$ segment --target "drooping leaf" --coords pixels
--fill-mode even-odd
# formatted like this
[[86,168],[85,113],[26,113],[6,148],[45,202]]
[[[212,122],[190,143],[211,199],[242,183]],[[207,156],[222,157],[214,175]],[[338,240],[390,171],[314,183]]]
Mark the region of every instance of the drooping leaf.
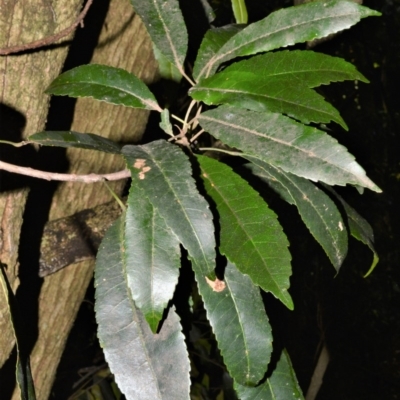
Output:
[[238,382],[253,386],[259,382],[265,374],[272,350],[272,339],[271,330],[259,290],[251,281],[248,276],[242,274],[233,264],[228,261],[225,271],[224,279],[225,287],[215,290],[207,282],[204,277],[204,272],[201,266],[194,264],[193,266],[200,293],[202,297],[209,321],[212,327],[229,373]]
[[283,115],[265,112],[260,113],[227,106],[221,106],[216,109],[207,111],[199,116],[199,122],[208,132],[231,147],[240,149],[246,154],[276,166],[287,172],[315,181],[321,181],[333,185],[341,185],[352,184],[366,187],[377,192],[381,191],[366,175],[364,171],[351,154],[333,138],[325,133],[314,128],[302,125]]
[[220,250],[230,261],[234,263],[241,272],[248,275],[254,283],[280,300],[289,308],[293,309],[293,303],[287,290],[290,284],[289,279],[291,272],[289,245],[275,214],[261,198],[257,192],[248,185],[246,181],[236,174],[226,165],[210,158],[202,156],[198,156],[201,168],[203,180],[207,191],[216,204],[220,220]]
[[298,6],[281,9],[272,13],[262,20],[252,24],[226,42],[220,49],[204,66],[198,74],[198,78],[210,76],[217,68],[221,64],[232,59],[255,54],[327,36],[348,28],[360,21],[361,18],[380,15],[380,13],[359,5],[351,1],[333,0],[324,2],[315,2]]
[[198,52],[195,62],[193,70],[193,76],[196,81],[198,81],[200,77],[200,73],[203,68],[220,48],[234,35],[241,31],[244,27],[244,25],[237,25],[233,24],[211,29],[207,31],[204,37]]
[[72,147],[92,150],[96,150],[108,153],[121,154],[121,146],[117,143],[113,141],[95,134],[87,133],[80,133],[72,131],[42,131],[29,136],[29,141],[46,146],[54,146],[67,148]]
[[188,37],[185,23],[177,0],[130,0],[133,6],[135,11],[140,17],[144,23],[151,38],[154,44],[172,64],[176,66],[180,73],[184,73],[184,69],[183,65],[185,60],[188,44]]
[[191,166],[187,157],[178,147],[163,140],[158,140],[142,146],[124,146],[122,151],[127,163],[127,167],[131,170],[133,184],[141,188],[149,199],[151,203],[187,250],[194,262],[202,264],[207,275],[213,276],[213,272],[215,265],[215,246],[214,229],[212,221],[212,215],[205,199],[199,194],[192,176]]
[[260,177],[281,194],[284,199],[288,199],[290,204],[295,204],[303,221],[315,239],[319,242],[337,271],[339,270],[347,254],[348,246],[347,230],[344,224],[340,213],[333,201],[322,191],[309,181],[289,173],[284,172],[278,168],[256,159],[254,159],[254,164],[250,164],[249,167],[255,175]]
[[158,70],[161,78],[166,80],[170,80],[176,82],[180,82],[182,78],[182,75],[174,64],[173,65],[165,55],[153,44],[153,51],[155,58],[158,63]]
[[193,99],[202,101],[209,105],[214,105],[225,104],[255,111],[260,112],[266,111],[286,114],[306,124],[313,122],[318,123],[328,123],[332,121],[337,123],[347,130],[347,126],[337,110],[320,95],[313,90],[306,87],[302,82],[277,78],[269,79],[265,81],[254,76],[233,73],[233,74],[221,79],[218,74],[211,77],[211,83],[208,79],[195,86],[190,94]]
[[232,6],[233,11],[236,22],[236,23],[241,24],[247,24],[248,20],[248,15],[245,0],[231,0]]
[[136,308],[127,282],[126,269],[122,254],[124,229],[123,218],[119,218],[107,232],[101,244],[97,258],[95,270],[96,301],[95,308],[98,327],[98,335],[105,357],[119,387],[128,400],[181,400],[188,400],[190,383],[188,356],[180,324],[179,319],[173,308],[169,310],[168,317],[163,323],[160,333],[154,336],[140,311]]
[[353,237],[369,247],[373,254],[373,260],[371,266],[367,272],[363,277],[368,277],[372,273],[379,261],[379,256],[375,249],[374,244],[374,235],[373,230],[369,223],[353,208],[335,191],[331,188],[327,188],[330,192],[334,194],[342,204],[347,216],[347,221],[349,226],[350,232]]
[[20,400],[36,400],[35,388],[30,365],[30,350],[27,339],[24,334],[27,330],[21,315],[16,299],[9,282],[2,263],[0,261],[0,289],[3,293],[2,298],[7,301],[9,315],[2,315],[2,321],[9,316],[11,323],[15,340],[17,353],[16,372],[16,380],[20,393]]
[[90,64],[77,67],[66,72],[57,77],[51,84],[46,91],[46,93],[57,95],[66,95],[72,97],[91,97],[95,99],[117,105],[122,105],[128,107],[149,109],[150,110],[162,111],[153,95],[148,88],[142,81],[132,74],[122,69],[104,65]]
[[284,350],[278,363],[270,378],[269,378],[263,383],[257,387],[248,387],[235,383],[235,388],[241,400],[304,400],[304,398],[289,357],[285,349]]
[[127,280],[135,304],[141,311],[149,324],[151,329],[155,333],[168,301],[172,298],[178,279],[181,253],[178,239],[168,227],[163,219],[153,207],[143,191],[132,185],[127,202],[125,233],[125,256]]
[[168,109],[164,109],[161,114],[161,121],[159,125],[161,129],[162,129],[170,136],[174,136],[173,128],[171,123],[170,120],[170,114]]

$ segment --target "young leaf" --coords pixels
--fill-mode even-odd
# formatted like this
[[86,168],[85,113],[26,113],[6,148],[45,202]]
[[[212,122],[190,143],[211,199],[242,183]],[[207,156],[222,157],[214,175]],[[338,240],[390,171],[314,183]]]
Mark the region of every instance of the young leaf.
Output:
[[379,257],[374,247],[374,235],[373,230],[369,223],[339,195],[333,189],[328,187],[327,189],[336,196],[343,206],[346,213],[350,232],[353,237],[369,247],[373,254],[373,260],[371,266],[367,272],[363,277],[368,277],[372,273],[379,261]]
[[287,172],[315,181],[321,181],[333,185],[341,185],[352,184],[365,187],[378,192],[382,191],[366,176],[364,171],[351,154],[333,138],[325,133],[314,128],[302,125],[283,115],[265,112],[261,113],[225,106],[221,106],[216,109],[207,111],[199,116],[199,121],[205,130],[231,147],[238,148],[246,154],[276,166]]
[[29,141],[46,146],[54,146],[67,148],[72,147],[92,150],[96,150],[108,153],[121,154],[121,146],[117,143],[113,141],[95,134],[87,133],[81,133],[70,131],[42,131],[29,136]]
[[210,158],[202,156],[198,156],[204,182],[207,191],[216,204],[220,220],[220,250],[230,261],[234,263],[241,272],[249,276],[253,282],[265,291],[270,292],[290,309],[293,309],[293,302],[287,290],[290,284],[289,279],[291,272],[289,245],[275,214],[261,198],[257,192],[248,185],[246,181],[236,174],[226,165]]
[[271,376],[263,383],[257,387],[248,387],[235,383],[235,388],[241,400],[304,400],[304,398],[289,357],[285,349],[284,350],[278,363]]
[[[341,215],[333,201],[322,191],[306,179],[284,172],[278,168],[256,159],[254,159],[254,164],[250,164],[249,167],[255,175],[260,177],[279,193],[283,193],[283,198],[289,201],[290,204],[295,204],[303,221],[315,239],[319,242],[337,271],[339,270],[347,254],[348,244],[347,231],[342,219]],[[278,187],[276,183],[280,183]]]
[[337,110],[320,95],[313,90],[308,88],[301,81],[289,80],[282,78],[270,78],[265,80],[248,73],[235,73],[222,76],[217,74],[201,82],[189,92],[193,99],[202,101],[209,105],[226,104],[259,112],[267,111],[286,114],[306,124],[313,122],[318,123],[327,123],[334,121],[347,130],[347,126]]
[[46,91],[46,93],[57,95],[66,95],[72,97],[91,97],[97,100],[104,101],[113,104],[136,108],[142,108],[162,112],[154,96],[142,81],[132,74],[122,69],[117,68],[104,65],[91,64],[81,66],[70,70],[60,75],[54,80]]
[[246,385],[255,386],[265,374],[272,350],[272,337],[271,330],[259,290],[251,281],[248,276],[242,274],[233,264],[228,261],[225,271],[224,282],[226,286],[219,292],[213,290],[204,278],[204,273],[201,267],[195,264],[193,266],[200,293],[203,299],[209,321],[212,327],[229,373],[236,381]]
[[190,383],[188,355],[178,316],[171,308],[159,334],[155,335],[151,332],[147,323],[135,305],[126,278],[126,266],[122,258],[124,226],[122,217],[117,220],[107,232],[101,244],[97,258],[95,270],[96,301],[95,308],[98,327],[98,336],[104,352],[105,357],[119,387],[127,399],[134,400],[151,399],[166,400],[188,400]]
[[245,0],[231,0],[234,16],[237,24],[247,24],[248,20],[248,15]]
[[242,25],[232,25],[234,24],[216,28],[214,28],[207,31],[200,46],[194,66],[193,71],[193,76],[196,81],[198,81],[200,77],[200,73],[203,68],[220,48],[234,35],[241,31],[245,27]]
[[132,184],[141,188],[159,214],[164,218],[166,223],[179,239],[182,244],[187,250],[191,258],[197,263],[203,265],[206,275],[213,277],[215,264],[215,242],[212,215],[205,199],[199,194],[191,174],[191,166],[187,157],[180,148],[163,140],[158,140],[142,146],[124,146],[122,151],[132,175]]
[[351,1],[334,0],[325,2],[315,2],[279,10],[272,13],[262,20],[252,24],[226,42],[220,49],[204,66],[198,74],[198,78],[211,76],[220,64],[238,57],[251,55],[315,39],[324,37],[348,28],[360,21],[361,18],[380,15],[380,13],[359,5]]
[[141,17],[154,44],[179,71],[183,75],[185,74],[183,65],[185,60],[188,44],[188,36],[184,20],[177,0],[130,0],[136,13]]
[[125,245],[126,279],[136,305],[141,311],[149,324],[151,329],[155,333],[168,301],[172,298],[178,279],[181,253],[178,239],[168,227],[163,219],[153,207],[143,191],[137,187],[131,186],[126,214],[125,237]]

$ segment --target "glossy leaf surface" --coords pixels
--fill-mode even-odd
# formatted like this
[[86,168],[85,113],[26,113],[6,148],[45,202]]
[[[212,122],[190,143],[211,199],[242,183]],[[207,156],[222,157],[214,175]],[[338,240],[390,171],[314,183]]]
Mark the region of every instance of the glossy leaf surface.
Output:
[[153,95],[145,84],[139,79],[125,70],[105,65],[90,64],[81,66],[70,70],[60,75],[54,80],[46,91],[46,93],[57,95],[66,95],[72,97],[91,97],[95,99],[117,105],[122,105],[128,107],[149,109],[150,110],[162,111]]
[[177,0],[130,0],[136,13],[141,17],[154,44],[169,60],[180,72],[184,71],[183,66],[186,55],[188,43],[188,37],[185,23]]
[[214,291],[206,281],[201,266],[193,265],[200,293],[202,297],[209,321],[212,327],[229,373],[236,381],[243,384],[254,385],[258,383],[265,374],[272,350],[272,339],[271,330],[259,290],[251,281],[248,276],[242,274],[232,263],[228,262],[225,271],[224,278],[225,288],[219,292]]
[[180,148],[163,140],[158,140],[142,146],[125,146],[122,150],[127,163],[127,167],[131,170],[132,184],[141,188],[161,217],[165,219],[166,223],[179,239],[188,252],[190,257],[197,263],[201,264],[208,275],[212,276],[215,265],[215,246],[214,229],[211,212],[205,199],[199,194],[192,176],[191,166],[187,157]]
[[284,350],[278,363],[270,378],[269,378],[263,383],[257,387],[253,388],[235,384],[235,388],[241,400],[304,400],[304,398],[296,377],[289,357],[286,351]]
[[300,6],[281,9],[272,13],[262,20],[252,24],[226,42],[220,49],[205,65],[198,76],[208,77],[213,74],[219,65],[234,58],[252,55],[299,43],[324,37],[348,28],[360,21],[361,18],[380,15],[380,13],[359,5],[351,1],[333,0],[332,1],[307,3]]
[[127,280],[135,304],[140,309],[150,326],[153,332],[157,331],[158,324],[162,318],[164,310],[168,302],[172,298],[178,279],[181,253],[178,239],[168,227],[163,219],[149,201],[144,192],[137,187],[131,186],[126,214],[125,237],[124,243]]
[[315,181],[320,181],[333,185],[341,185],[352,184],[361,186],[380,192],[379,188],[367,177],[364,171],[351,154],[333,138],[323,132],[311,127],[304,126],[283,115],[272,113],[260,113],[227,106],[222,106],[199,115],[199,122],[205,130],[231,147],[237,148],[249,155],[276,166],[287,172]]
[[253,173],[263,179],[285,199],[291,204],[295,204],[303,221],[315,239],[319,242],[322,247],[337,271],[339,270],[347,254],[348,246],[348,240],[346,228],[339,211],[333,201],[322,191],[309,181],[289,173],[284,172],[278,168],[255,159],[254,164],[249,166]]
[[230,261],[234,263],[241,272],[248,275],[254,283],[259,286],[265,291],[270,292],[289,308],[293,309],[293,302],[287,290],[290,284],[289,279],[291,272],[289,245],[275,214],[261,198],[257,192],[248,185],[248,183],[224,164],[207,157],[198,156],[202,172],[202,176],[207,191],[216,204],[220,220],[220,250]]
[[245,0],[231,0],[232,6],[233,11],[236,22],[236,23],[241,24],[247,24],[248,20],[248,15]]
[[211,29],[207,31],[204,37],[198,52],[195,62],[193,70],[193,76],[196,81],[200,78],[200,73],[203,68],[220,48],[234,35],[241,31],[244,27],[244,25],[239,25],[234,24]]
[[159,334],[153,334],[144,318],[134,304],[128,284],[126,274],[126,268],[122,257],[124,228],[123,223],[123,218],[119,218],[107,232],[101,244],[97,258],[95,270],[96,303],[95,308],[98,326],[98,335],[105,357],[119,387],[128,400],[188,400],[190,383],[188,356],[178,316],[171,308]]
[[110,153],[121,154],[121,146],[117,143],[113,141],[95,134],[85,133],[81,133],[70,131],[42,131],[29,136],[29,141],[46,146],[54,146],[68,148],[70,147],[94,150]]

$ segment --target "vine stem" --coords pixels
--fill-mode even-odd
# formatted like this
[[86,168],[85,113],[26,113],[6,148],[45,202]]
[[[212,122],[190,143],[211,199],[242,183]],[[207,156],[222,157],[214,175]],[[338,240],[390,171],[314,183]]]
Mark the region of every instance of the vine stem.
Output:
[[67,28],[63,30],[58,33],[29,43],[2,48],[0,48],[0,56],[18,53],[24,51],[38,48],[55,43],[55,42],[71,33],[79,24],[83,24],[83,20],[92,4],[94,0],[88,0],[85,6],[82,11],[76,19],[74,23]]
[[0,170],[4,170],[9,172],[41,179],[52,181],[64,181],[75,182],[92,183],[106,181],[114,181],[129,178],[131,175],[128,169],[123,170],[112,173],[104,174],[89,174],[85,175],[71,174],[55,173],[38,170],[27,167],[19,166],[0,161]]

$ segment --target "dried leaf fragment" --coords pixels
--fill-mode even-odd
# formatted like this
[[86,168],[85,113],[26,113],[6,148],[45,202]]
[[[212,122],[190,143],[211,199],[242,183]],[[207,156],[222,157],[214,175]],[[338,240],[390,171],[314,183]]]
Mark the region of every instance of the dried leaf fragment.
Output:
[[226,285],[224,281],[222,281],[217,278],[213,281],[206,277],[205,277],[207,284],[211,287],[213,291],[217,292],[221,292],[225,289]]

